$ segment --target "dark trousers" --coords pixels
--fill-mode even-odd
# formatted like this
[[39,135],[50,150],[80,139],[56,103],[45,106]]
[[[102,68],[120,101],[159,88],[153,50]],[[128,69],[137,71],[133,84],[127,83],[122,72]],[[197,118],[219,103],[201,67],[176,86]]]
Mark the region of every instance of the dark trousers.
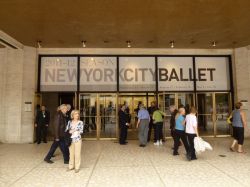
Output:
[[154,143],[156,140],[156,132],[155,127],[152,120],[151,120],[149,124],[148,138],[147,141],[149,142],[151,138],[152,130],[154,131]]
[[163,139],[163,131],[162,133],[163,126],[163,122],[158,122],[154,125],[155,131],[155,139],[158,141]]
[[189,153],[189,146],[185,132],[185,131],[175,129],[174,134],[174,150],[173,154],[177,154],[178,153],[178,149],[180,144],[180,138],[183,143],[187,154]]
[[126,125],[122,125],[120,129],[120,138],[119,142],[120,144],[124,144],[126,142],[127,136],[127,131],[128,127]]
[[194,145],[194,139],[196,136],[196,134],[187,134],[189,147],[190,155],[191,159],[196,159],[196,157]]
[[57,148],[59,147],[63,155],[64,161],[64,162],[69,161],[69,150],[67,145],[66,144],[64,139],[59,139],[59,141],[55,141],[53,142],[49,151],[45,158],[45,159],[50,160],[54,154]]
[[44,125],[38,125],[36,128],[36,137],[37,143],[40,143],[41,141],[42,138],[45,143],[47,140],[47,131],[48,127]]

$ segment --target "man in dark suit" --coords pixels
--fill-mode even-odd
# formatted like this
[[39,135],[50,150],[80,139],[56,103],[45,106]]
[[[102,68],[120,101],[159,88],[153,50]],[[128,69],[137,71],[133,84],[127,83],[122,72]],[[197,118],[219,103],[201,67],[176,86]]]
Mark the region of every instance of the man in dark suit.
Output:
[[40,144],[41,142],[41,138],[43,138],[44,143],[47,143],[47,132],[50,120],[50,115],[49,111],[47,111],[45,106],[44,105],[40,108],[42,109],[38,111],[36,117],[35,125],[36,129],[36,134],[37,144]]
[[126,142],[127,136],[127,130],[129,126],[129,113],[128,115],[125,111],[126,109],[126,105],[122,105],[122,106],[119,112],[119,119],[120,133],[120,137],[119,142],[122,146],[123,145],[127,144],[127,140]]

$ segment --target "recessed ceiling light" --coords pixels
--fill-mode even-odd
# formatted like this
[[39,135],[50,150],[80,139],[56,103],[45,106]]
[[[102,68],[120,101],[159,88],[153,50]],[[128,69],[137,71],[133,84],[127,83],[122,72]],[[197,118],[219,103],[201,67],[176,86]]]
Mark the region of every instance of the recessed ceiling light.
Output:
[[171,47],[172,48],[174,48],[174,41],[170,41]]
[[82,41],[82,47],[85,48],[86,48],[86,41]]
[[214,41],[212,43],[212,47],[216,47],[217,43],[218,42]]
[[127,40],[129,41],[126,41],[128,49],[129,48],[131,48],[131,41]]

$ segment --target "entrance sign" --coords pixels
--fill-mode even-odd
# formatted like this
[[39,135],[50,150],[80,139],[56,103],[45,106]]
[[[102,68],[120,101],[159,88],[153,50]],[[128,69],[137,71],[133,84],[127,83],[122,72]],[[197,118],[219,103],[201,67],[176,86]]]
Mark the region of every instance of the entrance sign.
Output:
[[41,62],[40,90],[43,91],[77,91],[77,57],[42,57]]
[[[156,92],[156,85],[158,85],[158,92],[179,91],[230,91],[230,78],[229,57],[216,57],[212,56],[208,57],[195,57],[190,56],[186,57],[182,56],[177,57],[169,56],[103,56],[90,57],[77,55],[75,56],[64,56],[60,57],[46,56],[41,56],[40,71],[40,91],[44,92],[48,91],[59,92],[73,92],[77,91],[86,92]],[[117,67],[117,59],[119,59],[119,70]],[[156,68],[156,57],[157,59],[157,71]]]
[[155,91],[156,84],[155,77],[155,58],[153,57],[120,57],[119,60],[119,91]]
[[213,90],[211,91],[222,90],[229,91],[230,89],[230,84],[229,67],[228,58],[224,57],[197,57],[195,58],[196,64],[196,77],[198,81],[196,83],[198,92],[200,90],[208,91]]
[[116,91],[117,89],[117,81],[116,70],[117,62],[116,57],[81,57],[80,60],[80,91]]
[[193,77],[194,79],[193,72],[193,62],[192,57],[158,57],[158,90],[161,91],[192,91],[194,90]]

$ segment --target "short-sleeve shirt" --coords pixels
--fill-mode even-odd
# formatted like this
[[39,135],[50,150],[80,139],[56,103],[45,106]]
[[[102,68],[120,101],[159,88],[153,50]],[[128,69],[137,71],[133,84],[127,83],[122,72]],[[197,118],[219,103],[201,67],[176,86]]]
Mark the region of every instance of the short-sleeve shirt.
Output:
[[175,124],[176,122],[175,127],[175,129],[178,130],[184,131],[185,129],[183,123],[184,119],[185,120],[184,116],[180,115],[179,114],[178,119],[177,117]]
[[150,116],[147,110],[145,109],[140,109],[138,113],[138,119],[142,120],[146,119],[150,120]]
[[188,114],[186,117],[186,133],[191,134],[196,134],[195,129],[194,130],[195,126],[197,129],[197,118],[196,116],[192,114]]

